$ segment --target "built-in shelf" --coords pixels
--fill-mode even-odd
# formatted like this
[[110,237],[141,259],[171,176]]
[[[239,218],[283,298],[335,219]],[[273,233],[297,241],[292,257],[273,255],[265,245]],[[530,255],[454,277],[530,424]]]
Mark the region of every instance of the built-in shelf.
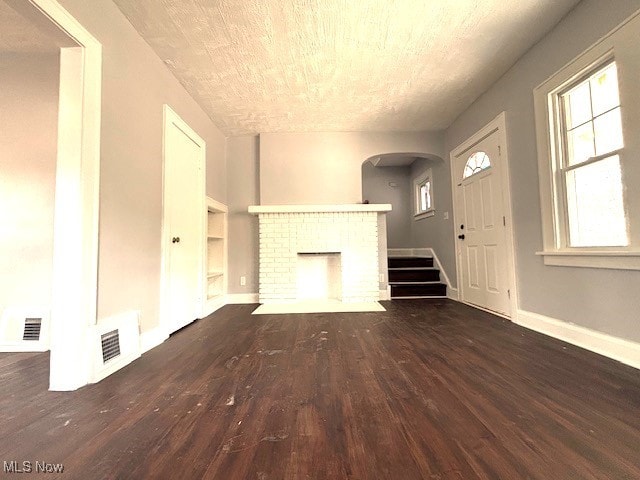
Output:
[[227,286],[227,207],[211,198],[207,198],[206,244],[205,289],[206,302],[205,315],[208,315],[223,305]]

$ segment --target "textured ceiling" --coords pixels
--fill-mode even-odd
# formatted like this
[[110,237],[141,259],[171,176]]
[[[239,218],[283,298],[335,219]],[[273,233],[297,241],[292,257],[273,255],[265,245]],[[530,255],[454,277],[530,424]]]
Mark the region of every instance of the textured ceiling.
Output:
[[226,135],[287,131],[402,131],[435,130],[445,128],[528,49],[559,21],[579,0],[114,0],[125,15]]
[[30,21],[17,12],[3,1],[0,0],[0,52],[25,53],[50,53],[58,51],[59,47],[53,39],[44,33]]

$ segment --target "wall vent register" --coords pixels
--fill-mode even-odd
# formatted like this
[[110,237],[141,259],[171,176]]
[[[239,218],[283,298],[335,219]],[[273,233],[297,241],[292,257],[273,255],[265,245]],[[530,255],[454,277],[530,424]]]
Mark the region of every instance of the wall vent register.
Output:
[[120,347],[119,334],[118,330],[114,330],[101,335],[102,355],[104,363],[116,357],[120,356]]
[[26,318],[24,325],[23,340],[28,341],[39,341],[40,339],[41,328],[42,322],[42,318]]

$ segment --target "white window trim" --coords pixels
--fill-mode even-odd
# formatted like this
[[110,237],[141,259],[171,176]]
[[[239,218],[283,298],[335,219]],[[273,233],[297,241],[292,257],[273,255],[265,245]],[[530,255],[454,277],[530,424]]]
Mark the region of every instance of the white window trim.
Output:
[[[435,215],[434,190],[434,182],[431,168],[428,168],[427,170],[413,180],[413,190],[414,220],[419,220],[425,218],[431,217]],[[419,206],[420,204],[420,186],[429,178],[431,186],[430,189],[431,207],[425,211],[421,211]]]
[[[625,88],[625,51],[629,49],[629,38],[634,38],[640,28],[640,10],[582,54],[570,62],[535,89],[533,93],[534,98],[541,207],[543,234],[543,250],[535,253],[544,258],[545,265],[632,270],[640,270],[640,234],[638,225],[629,224],[629,247],[568,247],[568,234],[564,223],[564,198],[560,193],[560,186],[558,180],[558,145],[557,132],[550,127],[559,124],[558,109],[554,107],[558,94],[569,85],[577,81],[588,72],[594,70],[614,59],[618,65],[620,96],[622,106],[623,134],[626,146],[619,153],[622,165],[626,155],[633,155],[627,147],[637,132],[627,130],[630,125],[637,127],[640,121],[639,112],[624,108],[625,103],[631,104],[635,100],[625,101],[629,91]],[[628,216],[633,218],[633,212],[637,210],[638,200],[625,198]],[[628,184],[623,186],[628,191]]]

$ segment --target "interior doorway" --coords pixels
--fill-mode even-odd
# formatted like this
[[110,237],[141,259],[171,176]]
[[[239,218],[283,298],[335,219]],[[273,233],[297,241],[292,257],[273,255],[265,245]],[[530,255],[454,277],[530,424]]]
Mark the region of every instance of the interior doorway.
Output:
[[[29,351],[34,347],[24,338],[40,334],[40,350],[50,349],[50,390],[72,390],[89,383],[91,368],[91,328],[96,322],[99,180],[102,47],[71,15],[54,0],[0,0],[0,28],[2,32],[0,50],[13,50],[23,64],[29,64],[28,53],[51,53],[57,56],[56,72],[50,71],[44,75],[59,81],[54,101],[57,111],[52,120],[55,140],[48,150],[47,176],[35,163],[21,171],[3,168],[2,173],[11,184],[18,209],[28,209],[34,195],[42,195],[43,190],[34,186],[46,184],[50,212],[47,216],[44,207],[35,223],[42,223],[41,240],[48,240],[37,247],[41,254],[35,258],[28,250],[14,254],[21,265],[20,274],[42,267],[50,273],[46,286],[21,287],[24,292],[31,287],[30,295],[39,295],[40,314],[25,313],[25,309],[19,306],[6,319],[6,324],[12,324],[3,332],[10,337],[16,333],[15,320],[22,337],[0,339],[4,350]],[[42,144],[45,133],[35,124],[30,124],[6,146],[23,144],[35,149]],[[14,86],[17,92],[22,88],[24,106],[16,114],[25,114],[30,101],[28,85]],[[17,223],[15,235],[26,235],[29,226]],[[40,111],[34,118],[42,123],[44,113]],[[7,76],[18,72],[17,66],[14,71],[4,72]],[[32,218],[32,211],[22,219]],[[39,288],[49,292],[33,292]],[[14,150],[13,159],[20,153]],[[43,105],[30,105],[37,109]],[[49,239],[45,232],[49,227]]]
[[515,276],[508,168],[508,158],[506,145],[505,118],[502,114],[472,137],[451,152],[451,169],[454,197],[454,226],[456,237],[456,258],[460,299],[464,302],[511,318],[517,308],[515,284]]

